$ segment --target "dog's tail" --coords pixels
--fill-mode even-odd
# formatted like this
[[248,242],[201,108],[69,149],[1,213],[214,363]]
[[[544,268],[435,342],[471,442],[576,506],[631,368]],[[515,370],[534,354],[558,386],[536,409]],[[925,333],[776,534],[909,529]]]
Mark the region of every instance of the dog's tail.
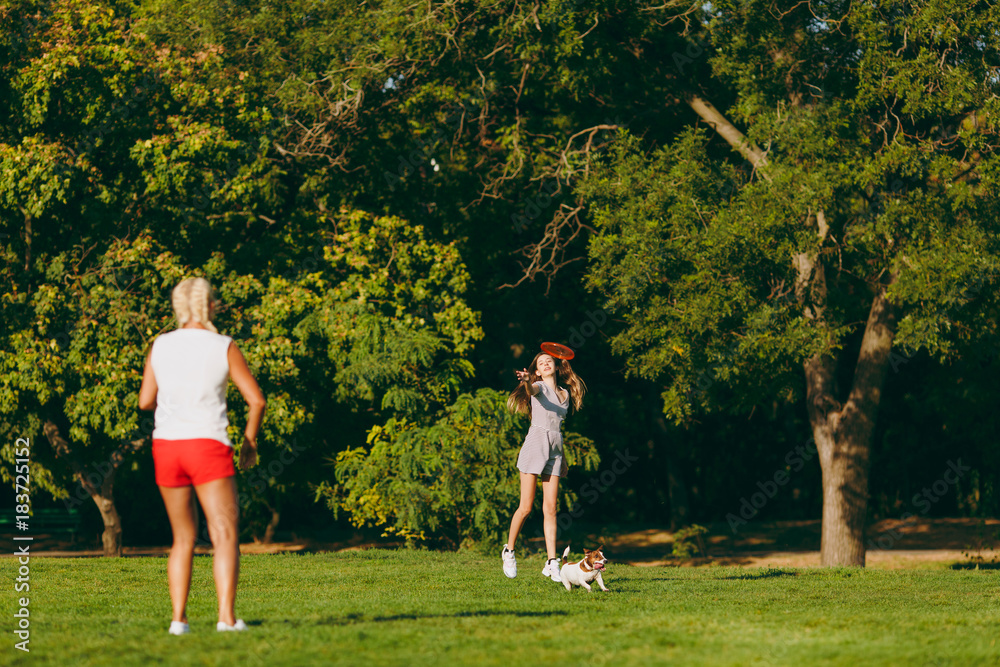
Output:
[[570,547],[568,544],[562,555],[562,561],[561,561],[563,565],[567,563],[568,562],[568,558],[570,551]]

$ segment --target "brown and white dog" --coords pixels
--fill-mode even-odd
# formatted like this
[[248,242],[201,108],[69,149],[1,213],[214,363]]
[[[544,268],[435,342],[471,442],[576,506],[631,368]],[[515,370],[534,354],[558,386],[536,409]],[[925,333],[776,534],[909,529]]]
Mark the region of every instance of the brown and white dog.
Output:
[[584,558],[578,562],[573,563],[567,562],[570,549],[568,545],[564,551],[562,558],[562,566],[560,572],[560,579],[568,591],[575,585],[584,587],[587,591],[591,592],[590,582],[596,581],[601,590],[607,592],[601,575],[607,562],[602,552],[603,545],[592,551],[584,550]]

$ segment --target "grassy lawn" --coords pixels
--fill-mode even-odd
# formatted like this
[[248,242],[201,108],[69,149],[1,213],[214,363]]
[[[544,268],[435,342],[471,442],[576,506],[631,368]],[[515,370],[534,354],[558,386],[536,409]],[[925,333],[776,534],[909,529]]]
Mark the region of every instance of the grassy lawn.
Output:
[[[174,638],[166,633],[170,617],[164,558],[83,559],[31,558],[31,654],[14,650],[11,614],[16,605],[12,582],[4,586],[5,631],[0,664],[103,665],[107,664],[290,665],[327,664],[364,665],[620,665],[971,665],[1000,663],[1000,594],[996,570],[853,570],[632,567],[611,562],[605,579],[611,593],[567,591],[541,576],[541,558],[521,559],[517,580],[503,578],[499,559],[466,553],[371,550],[330,554],[243,556],[237,611],[251,626],[247,633],[217,633],[210,557],[197,557],[189,612],[192,634]],[[10,582],[16,577],[13,559],[3,560]]]

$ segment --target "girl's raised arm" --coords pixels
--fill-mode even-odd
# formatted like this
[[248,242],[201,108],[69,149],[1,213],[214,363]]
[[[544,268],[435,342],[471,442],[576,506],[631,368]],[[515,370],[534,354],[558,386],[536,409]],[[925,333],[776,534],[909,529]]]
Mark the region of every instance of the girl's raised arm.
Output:
[[540,390],[540,388],[529,382],[530,376],[531,375],[525,368],[520,371],[515,371],[518,380],[524,383],[529,394],[531,396],[537,395]]

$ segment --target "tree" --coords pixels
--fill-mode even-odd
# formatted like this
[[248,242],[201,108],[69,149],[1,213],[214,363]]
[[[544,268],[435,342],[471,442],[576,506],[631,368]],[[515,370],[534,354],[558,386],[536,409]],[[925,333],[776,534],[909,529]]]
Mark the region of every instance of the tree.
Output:
[[688,86],[683,94],[697,116],[744,159],[733,163],[693,124],[679,139],[649,155],[635,139],[624,136],[605,164],[582,188],[599,232],[591,239],[589,283],[627,323],[612,343],[636,376],[665,379],[664,409],[680,423],[690,419],[696,409],[748,410],[761,395],[805,401],[823,472],[823,565],[863,565],[870,447],[886,372],[901,356],[922,348],[943,359],[954,353],[956,341],[984,336],[991,328],[992,283],[1000,262],[997,242],[996,117],[997,10],[985,4],[882,2],[878,7],[848,3],[725,2],[713,4],[697,32],[714,50],[708,59],[713,80],[735,95],[726,115],[709,102],[703,87]]
[[[370,525],[384,527],[386,533],[403,537],[409,545],[434,541],[453,547],[468,543],[495,544],[507,526],[503,508],[515,505],[519,496],[518,478],[511,474],[511,462],[515,460],[523,437],[523,426],[507,411],[505,394],[484,388],[473,394],[462,394],[433,420],[390,419],[385,425],[370,429],[367,448],[355,446],[337,454],[335,485],[323,485],[318,492],[334,511],[346,510],[355,526]],[[593,442],[575,433],[566,433],[565,441],[568,463],[592,472],[599,462]],[[568,488],[559,489],[568,507],[578,500]]]
[[[270,418],[264,423],[262,457],[299,454],[293,435],[304,441],[317,431],[355,435],[377,421],[452,400],[471,367],[463,357],[481,334],[477,315],[463,300],[469,277],[455,244],[437,243],[403,219],[346,211],[328,212],[322,200],[306,207],[287,193],[285,164],[268,158],[277,126],[237,83],[246,77],[210,45],[198,51],[152,43],[115,5],[67,0],[49,5],[22,3],[2,18],[19,29],[5,33],[3,67],[14,73],[0,145],[0,218],[2,225],[0,364],[8,373],[0,385],[0,430],[46,435],[51,448],[41,450],[34,473],[43,488],[73,504],[82,499],[66,495],[74,478],[98,505],[105,523],[104,551],[111,556],[121,552],[121,528],[113,498],[114,473],[130,454],[148,443],[152,423],[138,414],[133,403],[146,351],[154,335],[173,327],[167,292],[180,278],[195,272],[209,276],[223,297],[219,329],[236,337],[268,397]],[[310,450],[315,466],[297,465],[297,472],[255,479],[243,507],[258,501],[271,507],[270,533],[276,525],[284,488],[318,482],[323,452]],[[232,393],[231,425],[239,424],[240,398]],[[34,17],[24,26],[16,25],[18,16]],[[316,437],[333,448],[344,444]]]
[[179,268],[169,255],[149,254],[148,238],[126,243],[112,236],[127,236],[129,213],[136,214],[136,198],[127,184],[128,159],[122,159],[133,141],[151,128],[151,118],[136,116],[136,107],[155,98],[162,88],[145,66],[141,53],[123,38],[125,23],[109,5],[71,2],[53,3],[21,2],[3,10],[5,71],[4,122],[0,144],[0,205],[4,265],[0,275],[1,364],[6,372],[2,387],[3,430],[44,437],[52,447],[33,450],[33,481],[41,488],[68,500],[67,481],[74,477],[97,505],[105,524],[105,553],[119,554],[121,527],[113,499],[114,472],[145,439],[138,415],[119,399],[131,375],[129,367],[142,353],[145,330],[161,328],[156,291],[146,304],[137,296]]
[[[118,242],[96,260],[84,263],[83,251],[48,264],[48,279],[28,296],[5,293],[5,312],[27,315],[15,321],[31,323],[7,332],[0,354],[0,365],[6,376],[0,391],[0,412],[8,429],[34,436],[32,470],[35,486],[65,500],[67,507],[79,506],[82,498],[68,494],[68,481],[73,478],[98,507],[104,523],[103,545],[106,555],[120,555],[122,529],[114,499],[115,473],[131,454],[147,444],[153,423],[139,414],[134,383],[140,378],[146,345],[152,333],[163,329],[170,309],[163,286],[177,281],[186,271],[172,255],[156,252],[148,237],[133,242]],[[36,447],[40,433],[51,448]]]
[[245,332],[252,369],[269,399],[267,425],[272,425],[278,461],[265,461],[268,467],[275,466],[279,474],[250,470],[242,505],[247,510],[256,501],[269,511],[265,542],[277,526],[284,504],[295,495],[302,497],[326,480],[324,466],[336,452],[365,437],[365,431],[386,418],[424,423],[432,413],[451,402],[473,371],[466,357],[472,344],[483,336],[478,316],[464,300],[469,274],[455,246],[427,239],[422,228],[395,217],[346,210],[332,216],[313,238],[319,250],[295,271],[266,281],[240,275],[221,281],[223,295],[237,304],[235,314],[227,317],[234,330]]

